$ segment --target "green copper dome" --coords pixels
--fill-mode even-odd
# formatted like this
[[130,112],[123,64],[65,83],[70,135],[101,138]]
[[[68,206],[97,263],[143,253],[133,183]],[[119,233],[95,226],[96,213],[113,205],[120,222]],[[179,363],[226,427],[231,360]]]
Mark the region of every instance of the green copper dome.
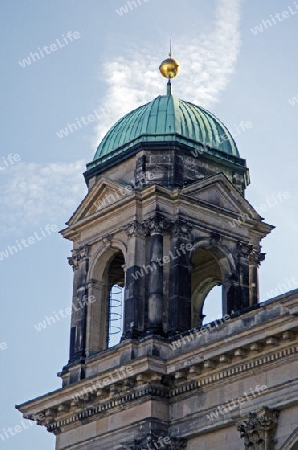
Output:
[[233,137],[223,123],[212,114],[203,108],[182,100],[176,98],[171,95],[159,96],[152,101],[132,111],[119,120],[108,132],[101,142],[98,147],[93,161],[86,166],[88,170],[106,161],[115,156],[121,155],[134,146],[139,143],[169,142],[173,141],[187,145],[192,148],[197,148],[207,153],[213,153],[212,149],[240,158],[240,156]]

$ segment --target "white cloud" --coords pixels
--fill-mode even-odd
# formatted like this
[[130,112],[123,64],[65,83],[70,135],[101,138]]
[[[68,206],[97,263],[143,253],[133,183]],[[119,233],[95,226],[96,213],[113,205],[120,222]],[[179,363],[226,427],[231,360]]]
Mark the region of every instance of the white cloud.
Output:
[[[218,0],[214,22],[210,24],[210,34],[202,33],[192,38],[188,36],[175,42],[175,54],[181,66],[181,72],[179,81],[175,82],[174,89],[175,96],[208,108],[215,102],[219,101],[220,92],[226,88],[234,71],[241,44],[240,33],[240,0]],[[103,69],[103,76],[107,84],[107,95],[100,101],[100,106],[104,108],[106,114],[95,129],[95,145],[97,145],[111,126],[121,117],[133,109],[151,100],[161,92],[165,92],[165,80],[161,78],[158,68],[161,61],[155,56],[156,50],[149,46],[140,50],[133,50],[116,59],[106,63]]]
[[83,198],[87,191],[82,173],[85,171],[85,161],[76,161],[72,163],[51,163],[44,165],[33,163],[27,163],[21,162],[7,168],[0,172],[1,182],[2,188],[0,192],[0,209],[1,223],[0,228],[1,234],[5,234],[12,233],[18,236],[24,229],[42,226],[48,223],[55,224],[60,227],[63,227],[65,223]]
[[[18,234],[26,227],[40,226],[50,222],[62,227],[87,192],[82,175],[86,167],[82,160],[71,163],[52,163],[47,165],[19,163],[0,172],[3,188],[0,194],[0,212],[2,220],[0,231],[5,233],[12,232]],[[181,74],[174,84],[174,92],[176,96],[200,105],[206,107],[219,100],[220,94],[227,86],[234,71],[240,47],[240,11],[239,0],[218,0],[214,22],[210,24],[210,34],[202,33],[192,39],[188,36],[175,42],[175,55],[181,64]],[[156,54],[156,49],[149,46],[145,47],[142,44],[142,49],[128,51],[125,55],[106,63],[101,72],[107,85],[106,94],[100,102],[98,110],[102,113],[100,123],[96,128],[96,145],[112,125],[125,114],[138,106],[150,101],[166,88],[166,80],[161,77],[158,67],[161,62]]]

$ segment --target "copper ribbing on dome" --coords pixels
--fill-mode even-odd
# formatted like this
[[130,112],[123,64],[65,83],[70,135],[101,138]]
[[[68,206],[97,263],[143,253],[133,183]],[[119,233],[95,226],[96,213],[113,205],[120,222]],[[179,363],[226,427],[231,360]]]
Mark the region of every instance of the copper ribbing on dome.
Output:
[[122,155],[137,144],[146,143],[171,142],[175,142],[187,145],[191,149],[197,148],[207,153],[212,153],[212,149],[218,150],[223,154],[231,155],[240,159],[240,157],[236,144],[231,134],[225,126],[218,118],[208,111],[203,108],[188,102],[179,99],[171,95],[172,96],[159,96],[152,101],[132,111],[118,121],[108,132],[101,142],[98,147],[93,161],[86,166],[88,170],[116,156]]

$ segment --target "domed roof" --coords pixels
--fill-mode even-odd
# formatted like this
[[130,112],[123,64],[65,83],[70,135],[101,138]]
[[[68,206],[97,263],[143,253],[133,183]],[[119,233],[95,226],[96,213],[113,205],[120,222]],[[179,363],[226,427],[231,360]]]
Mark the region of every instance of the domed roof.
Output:
[[187,145],[192,148],[198,148],[204,152],[212,154],[212,148],[229,155],[240,157],[236,144],[232,136],[224,124],[211,113],[203,108],[182,100],[176,98],[171,95],[159,96],[152,101],[132,111],[119,120],[108,132],[99,145],[93,161],[86,166],[89,169],[113,157],[124,153],[129,149],[139,143],[152,142],[168,142],[175,141]]

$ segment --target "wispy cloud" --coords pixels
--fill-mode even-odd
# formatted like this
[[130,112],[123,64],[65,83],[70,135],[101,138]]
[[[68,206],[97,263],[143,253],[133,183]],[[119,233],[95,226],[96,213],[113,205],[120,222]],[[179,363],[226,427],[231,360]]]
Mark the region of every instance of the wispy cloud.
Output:
[[33,163],[19,163],[9,169],[0,173],[2,188],[0,192],[0,214],[1,218],[0,231],[3,236],[9,233],[17,235],[21,234],[25,228],[30,227],[42,226],[48,223],[55,223],[60,226],[63,226],[75,209],[86,193],[86,188],[82,174],[85,169],[85,162],[81,160],[70,163],[51,163],[44,165]]
[[[42,226],[46,223],[55,223],[61,227],[73,212],[86,193],[82,172],[86,169],[83,160],[70,163],[53,163],[44,165],[32,163],[27,164],[22,162],[0,173],[3,182],[0,194],[0,211],[1,219],[0,232],[19,234],[26,227]],[[208,108],[215,102],[219,101],[220,94],[227,86],[234,71],[240,47],[240,0],[218,0],[214,21],[209,25],[210,33],[202,33],[192,38],[188,36],[175,41],[175,54],[181,65],[181,73],[173,88],[176,96]],[[100,100],[99,107],[104,113],[95,130],[94,148],[110,127],[120,118],[131,110],[151,100],[160,93],[165,92],[165,81],[158,72],[160,61],[155,48],[142,45],[142,50],[138,47],[126,52],[125,56],[118,57],[106,63],[101,71],[106,87],[106,96]],[[146,67],[141,61],[146,61]]]
[[[214,22],[210,24],[210,34],[203,33],[193,37],[188,36],[179,40],[175,40],[175,54],[182,68],[179,81],[174,86],[176,96],[208,108],[220,99],[220,94],[227,86],[234,71],[241,44],[240,31],[240,0],[218,0]],[[107,92],[105,98],[101,99],[100,106],[106,110],[106,117],[95,127],[95,145],[100,141],[111,126],[121,117],[133,109],[147,102],[165,90],[164,83],[157,69],[161,61],[157,57],[151,56],[156,54],[156,50],[152,47],[142,45],[142,49],[128,51],[124,57],[118,57],[106,63],[103,69],[103,78],[107,83]],[[146,67],[140,63],[146,60]]]

